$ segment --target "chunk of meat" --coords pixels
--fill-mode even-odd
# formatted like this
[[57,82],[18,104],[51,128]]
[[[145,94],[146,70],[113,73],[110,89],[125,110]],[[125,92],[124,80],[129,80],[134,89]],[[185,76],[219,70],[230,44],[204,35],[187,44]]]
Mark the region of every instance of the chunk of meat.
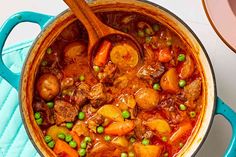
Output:
[[89,95],[90,103],[91,103],[93,107],[97,108],[99,107],[106,102],[107,97],[106,95],[105,88],[102,83],[97,83],[99,84],[94,85],[91,89],[89,93]]
[[61,84],[61,90],[63,90],[73,85],[74,83],[74,79],[71,77],[66,77],[62,79]]
[[97,126],[102,125],[104,123],[105,119],[102,115],[98,114],[95,114],[95,115],[90,118],[89,117],[88,124],[88,128],[95,133],[96,133],[96,130]]
[[149,130],[150,131],[147,131],[144,133],[143,138],[149,139],[153,137],[154,133],[153,132]]
[[103,71],[98,73],[98,77],[101,83],[102,82],[112,82],[112,81],[117,69],[117,66],[111,62],[108,62],[105,66]]
[[138,77],[142,79],[149,80],[157,79],[164,73],[165,69],[165,68],[161,63],[157,62],[153,63],[155,64],[147,65],[145,65],[140,68],[137,74],[137,78]]
[[55,106],[54,106],[56,122],[58,124],[60,124],[64,122],[73,122],[78,113],[78,109],[77,111],[76,107],[69,103],[65,101],[60,100],[56,100],[55,102]]
[[117,88],[123,89],[127,87],[128,85],[128,81],[129,83],[128,77],[125,75],[121,75],[123,76],[120,76],[114,80],[114,81],[113,85]]
[[197,79],[195,80],[186,86],[184,88],[184,93],[186,98],[192,101],[193,101],[199,98],[199,97],[201,93],[201,80],[199,79]]
[[89,96],[89,92],[90,88],[89,85],[83,82],[81,82],[77,87],[76,93],[75,96],[75,102],[78,109],[82,107],[80,106],[83,106],[87,101]]
[[109,157],[113,156],[113,155],[115,148],[114,146],[107,144],[109,143],[103,142],[97,142],[93,147],[89,153],[88,154],[89,157]]
[[195,68],[194,62],[189,55],[186,55],[186,59],[178,68],[179,73],[179,77],[183,79],[189,78],[193,73]]
[[49,101],[53,99],[58,94],[60,90],[60,86],[59,81],[55,75],[51,74],[43,74],[39,79],[37,82],[37,90],[41,98],[45,99],[43,100]]
[[72,131],[76,133],[78,136],[88,136],[89,135],[89,131],[85,123],[86,122],[81,121],[77,121],[75,125],[73,126]]
[[147,110],[151,110],[158,106],[159,100],[160,98],[159,93],[154,90],[150,88],[142,88],[136,92],[135,95],[135,99],[137,103],[137,105],[141,108]]
[[33,106],[35,112],[40,112],[40,113],[42,117],[43,121],[42,125],[45,126],[53,125],[55,122],[53,116],[53,114],[48,107],[44,102],[35,102],[34,101]]
[[145,129],[145,128],[142,123],[142,120],[138,118],[134,121],[135,125],[134,131],[136,136],[139,140],[142,140],[143,139],[143,135],[144,135],[146,130]]

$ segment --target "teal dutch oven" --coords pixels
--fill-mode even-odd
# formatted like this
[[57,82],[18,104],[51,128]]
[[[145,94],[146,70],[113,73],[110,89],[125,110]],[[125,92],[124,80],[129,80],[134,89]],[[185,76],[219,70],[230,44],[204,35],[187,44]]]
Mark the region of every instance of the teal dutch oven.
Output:
[[[97,0],[95,4],[90,4],[92,8],[95,12],[103,12],[116,10],[119,11],[129,11],[140,12],[142,9],[142,13],[155,19],[158,20],[165,25],[174,29],[177,34],[185,39],[188,39],[188,44],[192,46],[197,52],[195,55],[198,57],[205,75],[205,83],[206,103],[203,108],[201,118],[197,124],[192,135],[184,147],[180,151],[177,156],[194,156],[200,148],[205,140],[209,132],[215,115],[219,114],[225,117],[230,123],[232,127],[233,133],[231,141],[225,153],[225,157],[236,157],[236,146],[235,142],[236,136],[236,113],[219,98],[216,93],[216,85],[214,72],[209,58],[205,49],[200,41],[190,28],[180,19],[175,15],[166,9],[156,4],[145,1],[140,1],[131,0],[127,1],[123,0],[115,0],[111,1],[105,0]],[[20,110],[21,112],[23,122],[29,137],[31,141],[41,156],[56,156],[46,145],[43,141],[43,136],[33,117],[32,100],[34,82],[37,69],[47,47],[51,44],[64,28],[74,21],[77,20],[71,11],[67,10],[56,17],[32,12],[20,12],[10,17],[3,25],[0,29],[0,51],[2,56],[2,53],[3,47],[7,38],[15,26],[23,22],[29,22],[38,24],[41,27],[42,31],[35,40],[31,47],[22,70],[21,74],[17,74],[10,71],[3,61],[2,57],[0,58],[0,75],[14,87],[18,91],[19,95]]]

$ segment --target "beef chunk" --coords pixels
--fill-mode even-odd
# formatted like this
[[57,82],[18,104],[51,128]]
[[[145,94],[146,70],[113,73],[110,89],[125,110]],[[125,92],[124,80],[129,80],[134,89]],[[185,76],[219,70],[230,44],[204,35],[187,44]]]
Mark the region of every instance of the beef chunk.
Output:
[[78,85],[74,99],[75,99],[76,106],[78,109],[82,106],[87,102],[89,96],[89,92],[90,88],[88,84],[87,86],[87,84],[82,82],[83,83],[81,83]]
[[55,108],[55,113],[56,123],[59,124],[63,123],[64,122],[73,122],[78,113],[78,109],[77,111],[76,107],[69,103],[65,101],[61,100],[56,100],[55,103],[54,110]]
[[46,104],[42,101],[41,102],[37,101],[38,102],[33,103],[33,107],[35,112],[40,112],[40,113],[42,117],[43,121],[42,125],[47,127],[48,126],[52,125],[56,122],[54,122],[53,114]]
[[111,83],[113,82],[113,78],[117,69],[117,66],[111,62],[108,62],[108,64],[106,64],[104,70],[98,74],[98,76],[100,80],[100,82],[107,83]]
[[149,80],[153,80],[153,79],[155,80],[159,78],[164,72],[165,70],[164,66],[160,63],[159,62],[155,62],[154,64],[149,65],[145,65],[141,67],[137,74],[137,78],[138,77],[142,79]]
[[106,102],[107,97],[105,92],[105,88],[102,83],[97,83],[99,84],[94,85],[91,89],[89,93],[89,95],[90,103],[91,103],[93,107],[97,108],[99,107]]
[[186,98],[193,101],[199,98],[199,97],[201,93],[201,80],[199,79],[197,79],[195,80],[188,85],[184,87],[184,93]]

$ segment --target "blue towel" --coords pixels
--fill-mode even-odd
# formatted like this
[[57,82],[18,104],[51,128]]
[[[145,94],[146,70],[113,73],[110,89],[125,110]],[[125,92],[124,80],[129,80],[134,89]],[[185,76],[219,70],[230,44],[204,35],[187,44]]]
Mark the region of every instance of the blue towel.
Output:
[[[22,120],[20,114],[18,99],[18,94],[16,90],[7,82],[0,76],[0,157],[31,157],[40,156],[35,149],[30,141],[23,125]],[[7,67],[9,67],[12,71],[17,73],[21,72],[21,69],[25,58],[32,43],[32,40],[15,45],[11,46],[3,50],[3,60]]]

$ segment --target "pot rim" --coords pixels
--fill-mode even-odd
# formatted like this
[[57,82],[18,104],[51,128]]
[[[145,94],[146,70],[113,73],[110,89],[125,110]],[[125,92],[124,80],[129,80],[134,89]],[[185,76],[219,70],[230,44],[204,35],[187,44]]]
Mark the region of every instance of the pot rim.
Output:
[[[193,30],[180,18],[175,14],[169,10],[162,6],[153,2],[151,2],[147,0],[137,0],[137,1],[149,4],[162,10],[167,13],[173,17],[185,27],[193,36],[199,45],[203,52],[205,56],[210,67],[211,75],[211,76],[213,79],[214,95],[213,108],[211,112],[211,118],[207,127],[207,129],[204,136],[198,146],[194,151],[192,155],[194,157],[201,148],[207,137],[209,133],[213,123],[213,119],[215,114],[216,108],[217,95],[216,80],[214,70],[211,61],[205,48],[200,40]],[[49,21],[45,27],[38,35],[34,40],[29,50],[24,63],[22,67],[22,74],[25,70],[25,67],[30,53],[35,45],[47,28],[49,26],[53,23],[60,17],[62,16],[70,10],[68,9],[66,9],[59,14],[55,16],[52,20]],[[23,105],[21,101],[19,101],[20,108],[20,112],[23,124],[27,134],[29,138],[35,149],[36,149],[40,156],[43,156],[43,154],[41,150],[38,147],[33,139],[28,127],[27,126],[25,118],[23,112]],[[21,100],[21,92],[23,79],[23,75],[21,75],[20,80],[18,99]]]

